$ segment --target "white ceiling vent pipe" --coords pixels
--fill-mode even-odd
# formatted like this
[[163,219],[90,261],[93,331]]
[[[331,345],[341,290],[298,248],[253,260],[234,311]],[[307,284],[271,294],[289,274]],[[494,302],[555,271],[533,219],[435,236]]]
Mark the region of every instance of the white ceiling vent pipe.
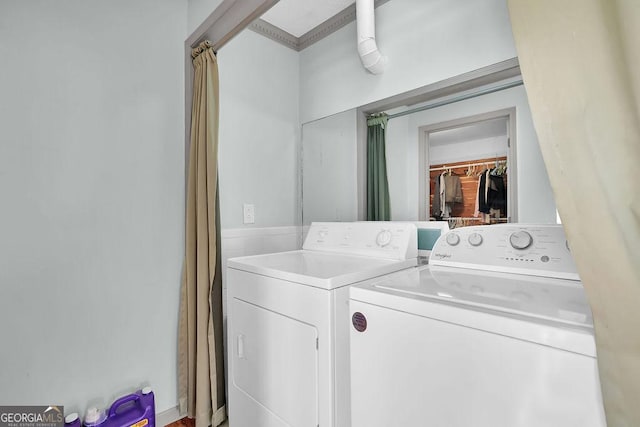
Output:
[[359,54],[363,65],[367,70],[373,74],[379,74],[383,72],[388,61],[387,57],[382,55],[378,49],[375,36],[374,0],[356,0],[357,41]]

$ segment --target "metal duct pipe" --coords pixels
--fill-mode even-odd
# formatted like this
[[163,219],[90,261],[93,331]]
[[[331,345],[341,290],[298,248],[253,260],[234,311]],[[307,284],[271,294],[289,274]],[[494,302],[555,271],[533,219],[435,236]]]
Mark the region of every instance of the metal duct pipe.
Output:
[[367,70],[373,74],[379,74],[383,72],[388,61],[387,57],[382,55],[378,49],[375,37],[375,27],[374,4],[374,0],[356,0],[357,41],[358,52],[360,56],[363,65]]

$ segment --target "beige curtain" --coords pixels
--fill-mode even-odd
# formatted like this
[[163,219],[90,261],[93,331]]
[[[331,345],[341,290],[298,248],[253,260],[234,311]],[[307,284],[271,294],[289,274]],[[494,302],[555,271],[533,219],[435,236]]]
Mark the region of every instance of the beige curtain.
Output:
[[579,271],[587,292],[594,316],[599,369],[608,427],[640,427],[640,71],[640,0],[509,0],[509,9],[520,63],[537,133],[558,206]]
[[218,426],[226,419],[224,387],[224,365],[222,335],[222,304],[220,264],[217,180],[218,124],[219,103],[218,92],[218,71],[216,57],[210,42],[204,42],[192,51],[194,69],[193,96],[186,213],[186,250],[182,283],[179,319],[178,361],[179,408],[181,413],[195,419],[196,427]]

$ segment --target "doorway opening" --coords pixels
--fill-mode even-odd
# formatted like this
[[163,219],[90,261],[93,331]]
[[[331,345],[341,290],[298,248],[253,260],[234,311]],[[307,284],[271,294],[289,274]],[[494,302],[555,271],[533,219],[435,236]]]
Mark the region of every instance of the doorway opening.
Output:
[[517,222],[517,210],[515,109],[507,109],[420,127],[419,132],[419,220],[439,219],[449,221],[451,227],[512,222]]

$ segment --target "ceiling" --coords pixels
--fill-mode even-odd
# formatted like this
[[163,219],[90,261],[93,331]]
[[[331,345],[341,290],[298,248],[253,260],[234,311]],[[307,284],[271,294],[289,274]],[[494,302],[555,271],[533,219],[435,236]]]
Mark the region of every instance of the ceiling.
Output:
[[304,35],[314,28],[336,15],[354,3],[356,0],[281,0],[268,10],[261,18],[265,21],[298,38]]

